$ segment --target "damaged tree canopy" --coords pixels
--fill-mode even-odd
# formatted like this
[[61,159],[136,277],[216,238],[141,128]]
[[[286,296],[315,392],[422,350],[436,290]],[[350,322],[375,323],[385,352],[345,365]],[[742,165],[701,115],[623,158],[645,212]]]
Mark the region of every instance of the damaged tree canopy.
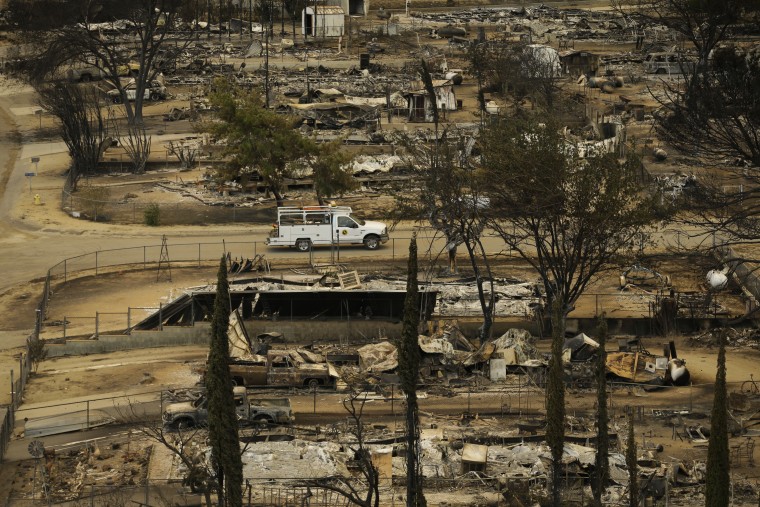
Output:
[[[31,2],[11,2],[10,8],[11,18],[23,29],[21,36],[38,56],[25,71],[25,77],[32,82],[42,82],[70,68],[89,66],[120,92],[129,123],[141,122],[144,92],[173,56],[177,56],[193,37],[178,37],[179,11],[188,3],[181,0],[141,0],[129,2],[105,0],[96,3],[67,0],[60,2],[49,2],[45,0],[35,0]],[[132,75],[135,80],[135,101],[129,101],[121,77],[125,75]],[[173,43],[172,52],[163,49],[169,40]]]

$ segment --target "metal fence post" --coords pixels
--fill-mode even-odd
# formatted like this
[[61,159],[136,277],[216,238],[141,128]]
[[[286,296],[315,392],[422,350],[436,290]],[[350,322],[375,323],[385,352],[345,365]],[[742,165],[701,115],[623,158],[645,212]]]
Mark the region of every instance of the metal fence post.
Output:
[[64,281],[66,284],[67,280],[67,261],[65,258],[64,263]]
[[66,327],[67,319],[65,315],[64,314],[63,321],[63,338],[66,339],[66,337],[67,325]]
[[131,307],[128,307],[127,312],[127,334],[130,335],[131,335]]
[[146,246],[143,246],[143,269],[146,269]]
[[95,253],[95,274],[97,277],[98,273],[98,265],[99,253],[97,250]]
[[159,330],[161,331],[163,330],[163,326],[162,307],[162,302],[160,302],[159,305]]
[[12,368],[10,371],[10,382],[11,388],[10,392],[11,400],[11,406],[15,406],[15,399],[14,386],[15,388],[14,379],[14,372]]
[[99,312],[96,312],[95,321],[95,337],[98,338],[99,334]]
[[201,243],[198,243],[198,267],[202,266],[201,265]]
[[87,400],[86,405],[86,429],[89,429],[90,427],[90,402],[91,401]]

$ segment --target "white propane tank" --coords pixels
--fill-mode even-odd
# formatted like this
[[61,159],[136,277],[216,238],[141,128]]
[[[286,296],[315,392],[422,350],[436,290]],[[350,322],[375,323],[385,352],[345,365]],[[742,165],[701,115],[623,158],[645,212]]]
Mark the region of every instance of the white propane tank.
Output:
[[713,270],[708,271],[706,277],[706,281],[708,286],[710,290],[715,290],[715,291],[724,289],[728,283],[728,279],[727,274],[719,270]]

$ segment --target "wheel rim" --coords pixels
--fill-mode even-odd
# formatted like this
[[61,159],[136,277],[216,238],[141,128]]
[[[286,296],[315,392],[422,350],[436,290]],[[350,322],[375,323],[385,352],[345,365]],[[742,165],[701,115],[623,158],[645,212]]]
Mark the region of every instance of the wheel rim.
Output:
[[377,239],[375,238],[367,238],[365,242],[367,248],[370,249],[375,249],[377,248],[379,243]]
[[308,251],[310,246],[308,241],[302,240],[297,243],[297,248],[301,251],[305,252]]

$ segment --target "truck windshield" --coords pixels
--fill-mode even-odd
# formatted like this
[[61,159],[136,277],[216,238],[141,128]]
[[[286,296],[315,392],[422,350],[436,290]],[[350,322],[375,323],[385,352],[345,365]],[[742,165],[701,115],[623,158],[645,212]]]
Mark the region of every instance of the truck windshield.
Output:
[[365,225],[365,221],[362,219],[353,214],[352,214],[350,215],[349,215],[352,219],[360,225],[363,226]]

